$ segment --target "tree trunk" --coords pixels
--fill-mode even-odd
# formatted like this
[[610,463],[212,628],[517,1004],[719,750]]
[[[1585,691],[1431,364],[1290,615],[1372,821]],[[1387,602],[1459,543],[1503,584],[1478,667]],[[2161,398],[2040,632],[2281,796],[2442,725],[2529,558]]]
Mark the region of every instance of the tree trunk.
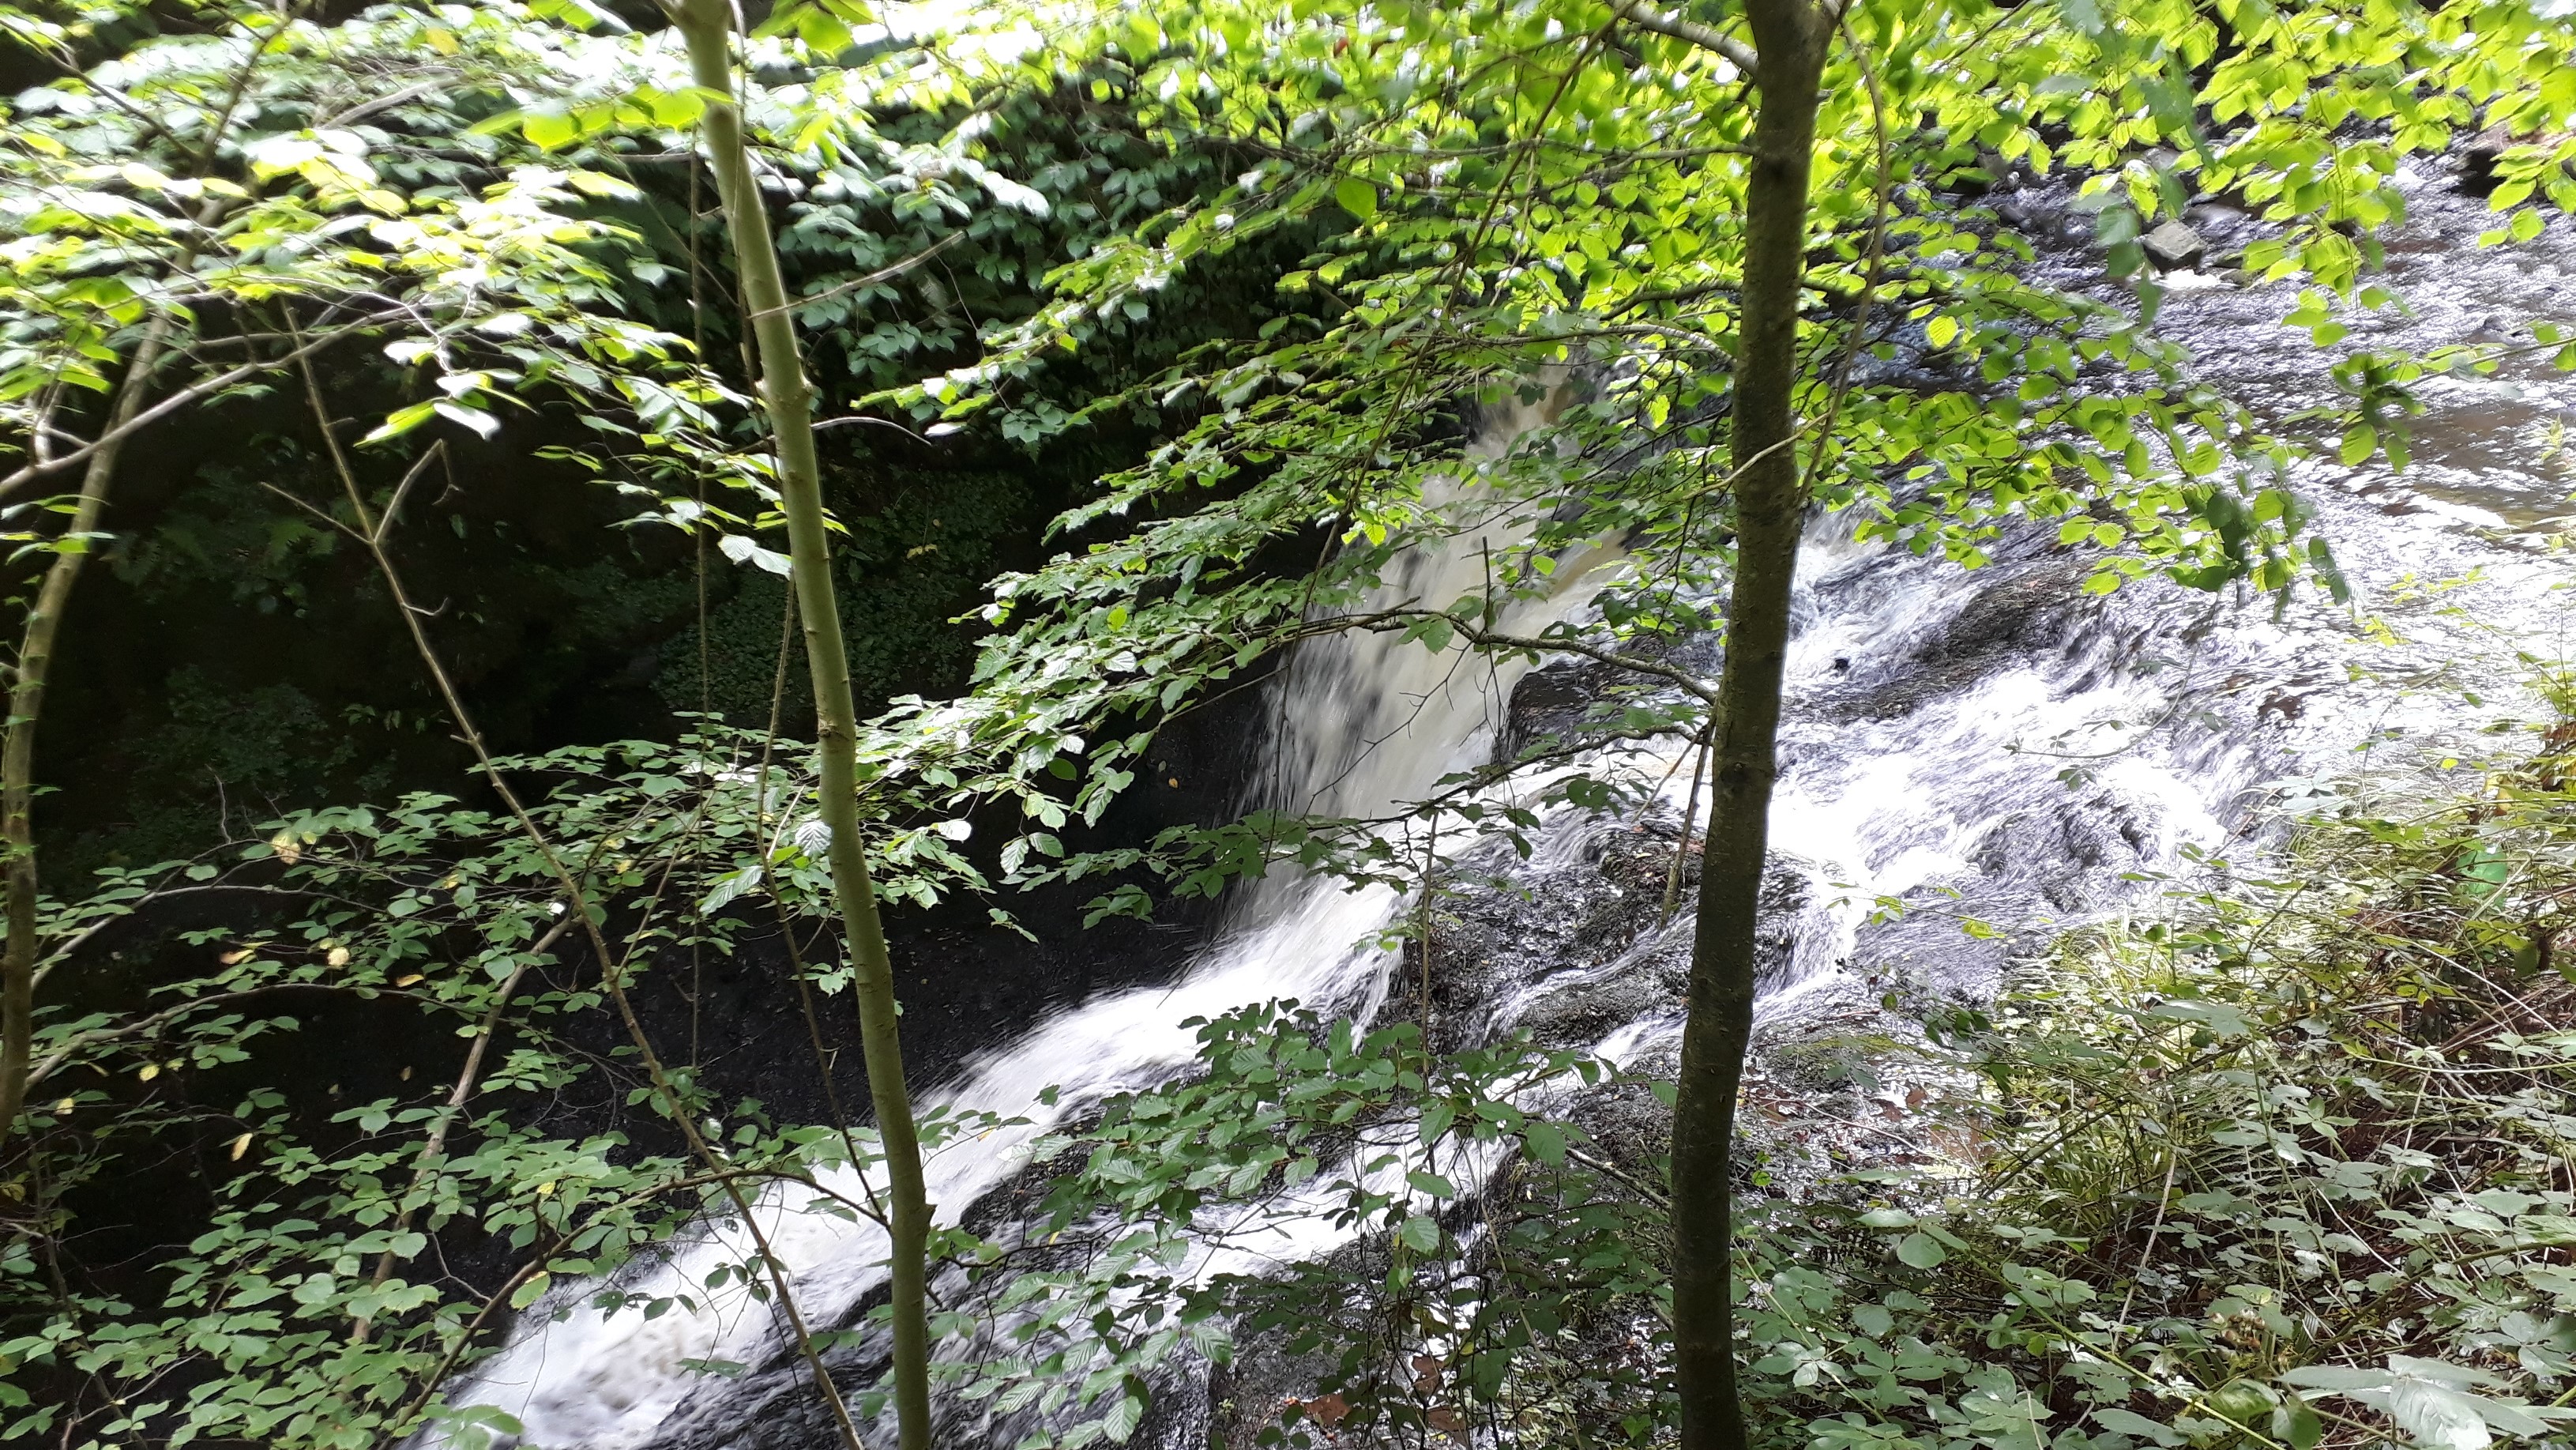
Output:
[[85,465],[82,488],[65,536],[73,541],[53,557],[26,618],[9,704],[4,745],[0,743],[0,850],[6,854],[6,941],[0,944],[0,1140],[5,1142],[24,1106],[31,1066],[39,884],[32,823],[34,746],[56,638],[74,586],[89,554],[88,540],[73,537],[97,531],[124,440],[122,432],[140,410],[168,333],[168,315],[160,312],[148,323],[96,446]]
[[929,1225],[918,1139],[900,1054],[896,1000],[888,951],[861,840],[856,801],[856,717],[833,583],[806,379],[765,210],[752,172],[734,96],[730,6],[722,0],[675,0],[670,13],[685,35],[696,85],[708,93],[702,130],[728,222],[743,297],[757,344],[760,395],[772,426],[782,507],[788,523],[793,586],[809,664],[821,761],[820,812],[829,833],[828,860],[853,966],[863,1051],[888,1177],[894,1394],[901,1450],[930,1450],[925,1248]]
[[1736,1103],[1754,1012],[1757,909],[1764,871],[1793,577],[1807,503],[1796,452],[1797,333],[1814,131],[1828,24],[1810,0],[1747,0],[1759,101],[1747,182],[1742,304],[1733,411],[1737,554],[1719,693],[1711,788],[1673,1142],[1673,1311],[1683,1450],[1742,1450],[1748,1438],[1737,1382],[1732,1301],[1732,1148]]

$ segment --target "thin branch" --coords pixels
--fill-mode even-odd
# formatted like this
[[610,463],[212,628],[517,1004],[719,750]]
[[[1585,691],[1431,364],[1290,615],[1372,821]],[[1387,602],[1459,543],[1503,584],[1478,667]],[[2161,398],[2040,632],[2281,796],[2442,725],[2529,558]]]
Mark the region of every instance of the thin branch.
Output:
[[436,80],[423,81],[384,96],[366,100],[320,123],[315,129],[345,126],[365,117],[371,116],[445,89],[454,84],[454,77],[443,77]]
[[[414,1171],[391,1232],[398,1236],[408,1231],[417,1209],[416,1199],[444,1159],[447,1136],[473,1094],[489,1046],[496,1035],[503,1012],[529,969],[527,960],[516,963],[498,989],[475,1034],[465,1062],[433,1128],[415,1162]],[[566,914],[528,949],[529,957],[547,953],[578,921],[577,903],[567,903]],[[390,1276],[397,1255],[390,1245],[380,1255],[369,1286],[379,1290]],[[371,1316],[360,1315],[351,1330],[350,1343],[363,1343],[372,1328]]]
[[900,433],[923,446],[933,446],[933,440],[899,423],[870,416],[856,414],[817,421],[811,424],[812,430],[817,432],[846,425],[863,424],[885,428]]
[[1476,645],[1537,653],[1565,652],[1621,669],[1665,679],[1707,703],[1716,704],[1718,688],[1688,670],[1593,645],[1570,637],[1526,636],[1488,630],[1432,609],[1415,607],[1394,609],[1367,615],[1334,617],[1324,622],[1333,627],[1360,627],[1382,632],[1399,628],[1411,622],[1434,618],[1447,620],[1456,634]]
[[1749,76],[1758,73],[1759,57],[1751,47],[1704,24],[1654,10],[1638,0],[1613,0],[1612,9],[1616,16],[1642,28],[1718,54]]
[[402,478],[367,542],[371,545],[381,544],[398,518],[401,507],[414,483],[426,473],[431,462],[444,457],[447,442],[443,438],[432,445]]
[[323,509],[288,490],[265,480],[256,480],[259,487],[305,511],[326,526],[362,545],[371,542],[368,535],[352,528]]
[[281,358],[247,363],[173,393],[108,428],[96,438],[74,450],[41,461],[29,463],[0,478],[0,498],[4,498],[33,480],[82,462],[104,449],[120,444],[132,434],[188,406],[269,371],[306,360],[334,344],[400,315],[399,311],[380,313],[306,341]]
[[783,312],[791,313],[796,309],[830,300],[851,291],[896,278],[926,263],[965,237],[963,232],[955,232],[911,257],[816,294],[792,299],[778,307],[749,314],[752,321]]

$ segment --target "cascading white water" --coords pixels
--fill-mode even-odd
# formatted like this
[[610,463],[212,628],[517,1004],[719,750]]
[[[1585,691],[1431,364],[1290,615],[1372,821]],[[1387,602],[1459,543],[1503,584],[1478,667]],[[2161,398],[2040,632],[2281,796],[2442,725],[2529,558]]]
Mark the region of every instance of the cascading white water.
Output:
[[[2053,568],[2044,537],[1981,575],[1858,545],[1828,525],[1803,556],[1773,842],[1806,886],[1792,954],[1765,1011],[1872,971],[1917,971],[1959,982],[1992,969],[2000,948],[1961,936],[1956,916],[1985,917],[2031,937],[2154,889],[2123,877],[2168,868],[2184,843],[2217,846],[2282,774],[2333,771],[2374,731],[2469,729],[2455,700],[2409,696],[2385,676],[2439,668],[2464,638],[2429,610],[2401,622],[2417,642],[2395,649],[2361,639],[2332,612],[2302,607],[2282,623],[2239,609],[2206,633],[2186,628],[2210,601],[2160,586],[2128,590],[2096,610],[2065,609],[2074,576]],[[938,1100],[1029,1122],[952,1148],[929,1163],[930,1197],[951,1220],[1022,1167],[1029,1140],[1106,1097],[1183,1071],[1197,1043],[1181,1022],[1284,996],[1330,1010],[1373,1011],[1389,961],[1371,942],[1399,904],[1392,893],[1282,877],[1247,892],[1229,928],[1173,986],[1122,992],[1074,1007],[971,1065]],[[494,1404],[523,1420],[526,1445],[624,1450],[660,1440],[683,1406],[729,1392],[690,1362],[772,1363],[782,1351],[774,1316],[736,1287],[709,1293],[699,1283],[711,1265],[748,1258],[746,1235],[720,1226],[624,1288],[697,1297],[700,1311],[602,1317],[562,1290],[569,1319],[531,1323],[448,1400]],[[1326,815],[1366,816],[1420,795],[1445,774],[1486,761],[1515,673],[1380,634],[1310,646],[1279,683],[1279,806]],[[2544,475],[2444,461],[2441,413],[2418,424],[2418,450],[2437,489],[2404,497],[2368,471],[2308,478],[2351,574],[2384,606],[2405,577],[2488,571],[2480,608],[2491,619],[2539,619],[2564,572],[2507,540],[2463,529],[2563,510],[2559,487]],[[2213,291],[2168,302],[2168,327],[2190,330],[2221,381],[2296,403],[2314,395],[2322,368],[2299,340],[2263,330],[2278,299]],[[810,1317],[830,1324],[881,1281],[882,1235],[773,1195],[761,1211]],[[1508,1026],[1562,993],[1641,972],[1687,943],[1688,915],[1597,962],[1536,945],[1511,962],[1482,1010],[1487,1023]],[[1483,555],[1474,529],[1399,562],[1371,603],[1443,605],[1483,584]],[[2454,401],[2480,448],[2528,460],[2558,395],[2487,393]],[[2516,286],[2536,291],[2512,304],[2543,313],[2565,269],[2540,277],[2447,258],[2450,312],[2430,308],[2434,343],[2470,329],[2459,313]],[[1626,1061],[1668,1052],[1679,1021],[1668,998],[1642,1007],[1594,1040]],[[1541,883],[1622,824],[1552,816],[1523,879]],[[2017,588],[2045,595],[2044,625],[1970,647]],[[1671,752],[1633,751],[1677,814],[1689,772],[1665,772]],[[1564,593],[1511,623],[1528,631],[1575,602]],[[1903,898],[1918,914],[1897,924],[1873,920],[1879,898]],[[2453,227],[2430,197],[2416,214],[2466,237],[2474,207]],[[1336,1237],[1320,1231],[1272,1247],[1319,1252]],[[1491,453],[1529,420],[1493,428],[1480,446]],[[690,1446],[767,1442],[728,1430]]]
[[[2515,646],[2567,657],[2569,572],[2545,541],[2570,529],[2576,459],[2559,439],[2576,420],[2576,379],[2530,365],[2495,378],[2439,378],[2424,384],[2410,472],[2312,462],[2298,479],[2377,629],[2307,593],[2277,615],[2266,599],[2216,598],[2153,582],[2086,604],[2074,588],[2083,571],[2038,527],[2002,541],[1994,568],[1967,574],[1942,561],[1855,545],[1847,524],[1816,527],[1801,558],[1771,835],[1775,872],[1801,879],[1788,959],[1766,983],[1765,1018],[1876,999],[1874,981],[1904,977],[1973,995],[1992,990],[2006,956],[2106,912],[2149,904],[2187,847],[2233,855],[2262,848],[2236,834],[2316,790],[2351,791],[2377,741],[2473,760],[2488,722],[2542,710],[2516,675]],[[2476,246],[2486,212],[2433,167],[2408,169],[2409,231],[2391,244],[2391,273],[2409,306],[2372,320],[2371,346],[2429,348],[2499,336],[2497,314],[2567,322],[2576,315],[2576,256],[2563,245],[2519,251]],[[2255,407],[2288,414],[2330,396],[2326,358],[2279,320],[2282,292],[2181,275],[2159,326],[2190,345],[2205,376]],[[1524,963],[1483,1008],[1490,1029],[1687,952],[1686,916],[1602,961]],[[1599,1046],[1622,1061],[1669,1062],[1680,1019],[1669,1003],[1620,1024]],[[1543,894],[1554,866],[1595,846],[1602,823],[1563,820],[1520,882]],[[2046,255],[2035,269],[2075,291],[2109,292],[2080,248]],[[2038,231],[2073,195],[2064,183],[2032,206]],[[1669,745],[1636,753],[1648,774],[1665,773]],[[2206,224],[2260,236],[2258,225],[2217,213]],[[1678,811],[1686,768],[1663,792]],[[1889,920],[1888,898],[1913,915]]]
[[[1334,880],[1279,876],[1255,884],[1233,911],[1232,923],[1175,984],[1120,992],[1073,1008],[975,1063],[925,1103],[1019,1122],[950,1146],[926,1161],[927,1196],[947,1222],[1026,1165],[1028,1144],[1109,1097],[1166,1080],[1195,1058],[1196,1030],[1181,1024],[1276,998],[1364,1016],[1374,1011],[1391,958],[1374,940],[1400,903],[1386,887],[1345,890]],[[504,1350],[448,1392],[449,1404],[497,1406],[523,1424],[522,1446],[619,1450],[647,1444],[707,1377],[707,1364],[760,1365],[783,1352],[781,1325],[739,1280],[710,1291],[703,1282],[716,1266],[754,1260],[748,1232],[721,1224],[619,1287],[648,1297],[686,1296],[696,1304],[647,1320],[636,1310],[604,1315],[584,1304],[584,1286],[560,1288]],[[1278,688],[1278,805],[1305,813],[1375,816],[1423,795],[1444,776],[1488,760],[1503,701],[1525,665],[1492,666],[1459,643],[1437,652],[1388,632],[1319,639],[1299,651]],[[875,1224],[806,1209],[807,1190],[772,1190],[755,1210],[809,1322],[830,1325],[882,1281],[886,1237]],[[1457,524],[1442,541],[1408,551],[1361,604],[1363,611],[1416,603],[1437,609],[1482,586],[1491,556],[1517,545],[1507,507],[1482,510],[1476,472],[1435,482],[1424,504]],[[1499,623],[1508,631],[1540,630],[1577,601],[1576,583],[1612,553],[1601,549],[1557,569],[1549,596],[1520,604]],[[1546,417],[1524,403],[1489,420],[1467,452],[1472,459],[1495,459]],[[833,1189],[862,1197],[855,1174]]]

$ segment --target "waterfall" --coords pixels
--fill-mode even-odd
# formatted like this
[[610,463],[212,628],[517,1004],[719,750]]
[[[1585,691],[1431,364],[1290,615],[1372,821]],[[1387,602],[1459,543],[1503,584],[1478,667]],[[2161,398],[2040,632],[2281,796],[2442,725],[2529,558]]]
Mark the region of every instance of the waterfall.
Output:
[[[2419,740],[2465,736],[2512,705],[2510,689],[2491,689],[2484,712],[2430,686],[2474,651],[2505,654],[2434,604],[2405,602],[2408,580],[2484,575],[2461,594],[2488,620],[2541,631],[2567,575],[2513,530],[2565,514],[2564,483],[2528,460],[2551,417],[2576,418],[2567,383],[2545,379],[2445,382],[2416,426],[2417,473],[2315,466],[2301,481],[2364,598],[2399,626],[2396,638],[2373,638],[2344,613],[2303,601],[2285,614],[2150,582],[2099,600],[2077,591],[2084,567],[2037,527],[2003,540],[1980,572],[1855,542],[1846,522],[1821,521],[1802,555],[1772,838],[1790,927],[1762,1009],[1769,1018],[1836,1000],[1875,1001],[1878,979],[1895,973],[1970,992],[1990,989],[2009,953],[2043,944],[2049,932],[2150,898],[2187,848],[2240,853],[2258,804],[2294,795],[2394,730]],[[1187,1068],[1197,1042],[1182,1022],[1285,996],[1327,1011],[1373,1012],[1391,961],[1374,940],[1401,904],[1393,892],[1281,875],[1244,891],[1225,928],[1175,984],[1110,994],[1065,1011],[973,1062],[933,1101],[1026,1121],[935,1156],[928,1194],[948,1221],[1024,1167],[1030,1142],[1116,1093],[1152,1086]],[[568,1286],[536,1313],[448,1401],[497,1405],[525,1423],[524,1444],[558,1449],[803,1443],[740,1426],[762,1412],[740,1387],[690,1371],[691,1363],[779,1364],[779,1325],[738,1286],[706,1291],[708,1268],[749,1258],[747,1234],[718,1225],[620,1286],[646,1295],[692,1294],[697,1310],[601,1316]],[[1491,756],[1519,670],[1373,633],[1309,644],[1275,682],[1274,805],[1329,815],[1372,816]],[[2567,269],[2470,248],[2480,211],[2420,184],[2412,225],[2448,242],[2414,278],[2413,340],[2425,347],[2467,334],[2494,297],[2545,315]],[[2278,294],[2212,288],[2169,298],[2162,325],[2199,349],[2212,377],[2247,394],[2299,406],[2324,391],[2324,366],[2301,336],[2277,327]],[[1589,955],[1563,933],[1496,945],[1480,1017],[1498,1030],[1578,995],[1648,979],[1687,952],[1688,912],[1627,947]],[[770,1193],[760,1211],[812,1322],[835,1324],[882,1280],[883,1234]],[[1364,608],[1414,601],[1436,608],[1483,586],[1485,547],[1512,544],[1500,508],[1492,521],[1399,559]],[[1515,878],[1543,902],[1626,824],[1567,810],[1551,814]],[[1642,993],[1589,1040],[1620,1060],[1653,1063],[1670,1052],[1680,1021],[1670,994]],[[1690,770],[1668,745],[1614,752],[1661,787],[1667,822],[1680,811]],[[1590,559],[1560,569],[1558,595],[1528,603],[1509,626],[1529,632],[1571,612]],[[1526,411],[1488,426],[1473,451],[1492,456],[1538,419]],[[1472,508],[1473,475],[1461,474],[1433,503]],[[1704,669],[1716,658],[1704,640],[1676,657]],[[1995,924],[1985,936],[1961,931],[1962,917]]]
[[[924,1095],[924,1105],[1019,1120],[929,1156],[926,1195],[947,1223],[1027,1165],[1029,1144],[1114,1095],[1166,1082],[1196,1057],[1197,1031],[1181,1024],[1280,997],[1364,1017],[1375,1011],[1393,957],[1376,940],[1401,903],[1397,892],[1281,873],[1247,887],[1220,934],[1173,985],[1125,990],[1076,1006],[968,1065],[953,1084]],[[762,1366],[786,1351],[779,1323],[739,1277],[717,1290],[704,1287],[711,1269],[754,1259],[750,1234],[738,1224],[713,1226],[654,1266],[618,1282],[627,1293],[694,1300],[647,1321],[636,1309],[604,1315],[584,1302],[596,1286],[563,1285],[535,1309],[506,1348],[448,1391],[452,1405],[492,1404],[520,1420],[527,1448],[625,1450],[651,1443],[692,1394],[712,1384],[704,1365]],[[1438,652],[1393,633],[1360,633],[1309,641],[1289,663],[1275,689],[1273,804],[1337,817],[1379,815],[1427,793],[1442,777],[1490,759],[1504,703],[1526,664],[1488,662],[1460,642]],[[802,1209],[807,1189],[768,1190],[755,1209],[810,1324],[831,1326],[884,1280],[885,1235],[877,1224]],[[1460,526],[1400,556],[1359,606],[1364,612],[1414,603],[1437,609],[1484,585],[1491,557],[1519,544],[1511,509],[1484,497],[1473,469],[1432,480],[1423,503]],[[1560,565],[1545,596],[1516,605],[1498,622],[1507,631],[1540,630],[1580,601],[1579,581],[1616,554],[1605,547]],[[1549,417],[1564,392],[1557,386],[1539,403],[1514,402],[1488,419],[1467,448],[1470,459],[1493,460]],[[855,1198],[865,1193],[854,1173],[828,1185]]]

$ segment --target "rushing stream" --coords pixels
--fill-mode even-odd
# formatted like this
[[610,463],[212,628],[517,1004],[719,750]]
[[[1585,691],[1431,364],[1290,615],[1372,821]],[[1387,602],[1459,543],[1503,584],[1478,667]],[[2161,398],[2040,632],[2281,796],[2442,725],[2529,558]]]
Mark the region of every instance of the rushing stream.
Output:
[[[2539,543],[2563,510],[2572,475],[2552,426],[2576,421],[2576,388],[2552,374],[2428,386],[2410,473],[2316,467],[2300,478],[2366,607],[2390,621],[2396,638],[2371,639],[2348,614],[2305,599],[2286,611],[2147,584],[2098,601],[2077,593],[2083,563],[2038,537],[2008,540],[1979,572],[1854,543],[1845,525],[1821,521],[1803,558],[1774,834],[1785,907],[1765,1011],[1775,1017],[1876,995],[1873,983],[1900,978],[1960,992],[1989,990],[2007,954],[2155,888],[2137,876],[2174,867],[2185,845],[2225,851],[2265,805],[2352,770],[2359,745],[2474,730],[2478,712],[2439,684],[2446,669],[2493,676],[2512,658],[2495,629],[2545,641],[2558,624],[2553,592],[2569,576]],[[1183,1021],[1278,997],[1365,1015],[1383,998],[1392,956],[1367,943],[1402,904],[1393,893],[1277,878],[1248,892],[1226,929],[1176,983],[1103,996],[1062,1011],[967,1066],[935,1099],[1027,1121],[941,1153],[929,1165],[929,1197],[951,1219],[1024,1167],[1028,1142],[1111,1094],[1160,1082],[1189,1062],[1196,1040]],[[829,1443],[787,1358],[772,1312],[735,1288],[704,1290],[708,1268],[749,1257],[740,1229],[717,1228],[625,1287],[695,1296],[697,1312],[532,1315],[511,1345],[448,1398],[503,1407],[524,1422],[526,1446],[708,1449]],[[1306,651],[1275,685],[1285,805],[1363,815],[1421,794],[1447,772],[1486,761],[1507,724],[1515,679],[1381,634]],[[2415,311],[2356,331],[2417,348],[2485,337],[2500,318],[2576,319],[2576,279],[2560,222],[2537,248],[2478,252],[2484,210],[2427,167],[2391,270]],[[1583,1037],[1626,1059],[1654,1063],[1678,1040],[1671,971],[1689,931],[1688,914],[1611,952],[1538,930],[1478,961],[1472,1016],[1496,1028],[1591,1003]],[[2307,407],[2325,390],[2325,363],[2300,332],[2277,325],[2283,295],[2183,277],[2162,324],[2198,349],[2205,375],[2263,409]],[[882,1234],[772,1197],[763,1212],[811,1321],[840,1323],[881,1280]],[[1627,824],[1566,812],[1550,819],[1523,877],[1544,917],[1551,877],[1581,872]],[[1407,561],[1386,594],[1444,603],[1477,582],[1473,535]],[[2066,286],[2093,286],[2082,249],[2058,237],[2063,199],[2031,191],[2022,208]],[[1634,754],[1677,818],[1688,777],[1666,749]],[[1579,608],[1578,565],[1539,615]],[[2220,246],[2251,224],[2214,213],[2202,225]],[[2481,580],[2437,597],[2410,588],[2475,572]],[[1581,672],[1557,665],[1553,694],[1581,691]],[[748,1367],[732,1379],[691,1370],[710,1360]],[[1889,921],[1872,909],[1885,896],[1917,908]],[[1321,1227],[1294,1251],[1322,1251],[1336,1240]],[[1963,933],[1961,915],[1996,924],[1992,936]]]

